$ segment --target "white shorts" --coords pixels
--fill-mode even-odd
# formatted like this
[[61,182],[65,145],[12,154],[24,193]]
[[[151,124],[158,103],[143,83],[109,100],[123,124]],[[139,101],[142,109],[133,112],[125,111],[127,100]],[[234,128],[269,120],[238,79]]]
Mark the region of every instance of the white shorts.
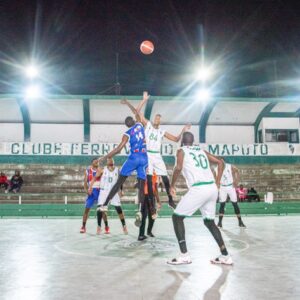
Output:
[[226,202],[227,198],[228,195],[229,197],[231,202],[237,202],[237,196],[235,188],[232,186],[220,186],[219,195],[219,199],[220,203],[222,203]]
[[[103,205],[110,191],[108,191],[100,189],[100,193],[98,199],[98,205]],[[111,205],[115,206],[119,206],[121,205],[120,198],[118,194],[119,193],[117,193],[110,202]]]
[[153,175],[154,170],[157,176],[166,176],[168,175],[167,171],[166,166],[160,153],[153,153],[147,152],[148,158],[148,173],[149,175]]
[[192,216],[199,208],[203,218],[206,219],[215,219],[217,196],[218,198],[218,191],[217,187],[215,183],[211,184],[191,187],[186,194],[182,197],[175,210],[174,213],[180,216]]

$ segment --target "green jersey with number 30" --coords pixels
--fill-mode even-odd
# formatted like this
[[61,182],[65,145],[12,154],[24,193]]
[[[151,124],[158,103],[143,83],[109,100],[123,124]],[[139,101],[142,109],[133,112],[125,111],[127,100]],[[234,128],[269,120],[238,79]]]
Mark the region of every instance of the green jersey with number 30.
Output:
[[182,173],[186,181],[188,188],[200,185],[211,184],[215,182],[213,174],[211,170],[209,161],[206,153],[197,146],[184,146],[180,148],[184,151],[183,168]]

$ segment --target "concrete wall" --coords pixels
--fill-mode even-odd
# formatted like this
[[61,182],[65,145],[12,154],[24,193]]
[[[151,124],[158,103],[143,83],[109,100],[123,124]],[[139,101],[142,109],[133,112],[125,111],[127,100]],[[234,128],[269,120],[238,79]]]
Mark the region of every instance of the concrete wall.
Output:
[[[85,170],[85,166],[79,165],[48,165],[34,164],[26,165],[22,164],[18,165],[2,164],[1,168],[9,177],[13,175],[15,169],[20,169],[23,176],[24,182],[23,192],[44,193],[70,193],[83,192],[83,175]],[[254,186],[258,192],[263,194],[269,191],[273,192],[276,200],[300,200],[300,170],[299,165],[289,165],[273,164],[271,165],[237,165],[240,171],[241,182],[246,188]],[[133,188],[135,179],[132,175],[125,184],[125,194],[132,195],[135,191]],[[186,191],[185,182],[181,176],[177,187],[179,191]],[[170,176],[172,173],[172,166],[168,166]],[[77,199],[83,203],[84,197],[81,196]],[[60,200],[63,201],[63,195]]]
[[206,142],[209,143],[228,143],[249,144],[254,143],[254,126],[226,126],[208,125],[206,131]]

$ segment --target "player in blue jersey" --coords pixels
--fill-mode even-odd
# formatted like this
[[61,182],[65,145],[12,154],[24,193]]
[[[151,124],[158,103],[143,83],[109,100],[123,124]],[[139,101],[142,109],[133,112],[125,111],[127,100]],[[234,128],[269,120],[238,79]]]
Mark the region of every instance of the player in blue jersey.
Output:
[[[139,211],[136,216],[136,220],[135,225],[139,227],[141,223],[141,213],[140,211],[144,204],[144,186],[146,178],[146,171],[148,164],[148,160],[146,148],[145,135],[144,127],[140,122],[139,115],[136,115],[137,122],[130,116],[125,119],[125,125],[129,128],[123,135],[121,143],[113,150],[105,156],[100,159],[100,161],[104,161],[108,158],[112,158],[116,154],[120,153],[127,143],[128,141],[130,145],[130,154],[121,169],[118,179],[116,183],[112,188],[104,204],[100,208],[101,211],[107,211],[107,206],[110,201],[119,190],[128,177],[135,171],[137,172],[138,187]],[[155,217],[155,212],[153,212],[153,216]]]
[[[88,195],[85,205],[85,210],[84,210],[82,226],[80,230],[80,233],[85,233],[86,231],[86,224],[88,217],[90,209],[92,208],[94,204],[97,204],[98,196],[99,198],[100,186],[100,181],[101,175],[97,176],[98,166],[98,159],[94,158],[91,165],[85,170],[84,177],[84,187],[85,191]],[[93,181],[94,177],[96,177],[95,180],[94,179]]]

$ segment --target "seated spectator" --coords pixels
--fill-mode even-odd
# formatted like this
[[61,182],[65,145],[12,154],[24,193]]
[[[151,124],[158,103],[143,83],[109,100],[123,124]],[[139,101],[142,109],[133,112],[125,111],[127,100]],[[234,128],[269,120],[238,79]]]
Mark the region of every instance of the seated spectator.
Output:
[[5,189],[5,193],[9,192],[8,191],[9,181],[8,183],[7,177],[2,171],[0,174],[0,188],[4,187]]
[[20,174],[20,171],[15,171],[15,175],[13,176],[12,177],[10,183],[10,187],[9,192],[13,192],[15,193],[19,192],[23,183],[23,180]]
[[244,202],[246,200],[247,194],[247,189],[243,187],[242,183],[236,190],[238,198],[238,199],[240,202]]
[[248,202],[260,202],[260,197],[256,190],[255,191],[254,187],[251,187],[250,190],[248,190],[247,198]]

